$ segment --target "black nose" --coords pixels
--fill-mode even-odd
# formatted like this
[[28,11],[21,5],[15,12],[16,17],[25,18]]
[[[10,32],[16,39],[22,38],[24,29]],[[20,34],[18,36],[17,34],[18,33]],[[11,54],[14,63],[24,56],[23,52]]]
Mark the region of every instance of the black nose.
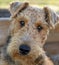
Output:
[[30,47],[28,45],[24,45],[24,44],[20,46],[19,49],[20,53],[23,55],[27,55],[30,51]]

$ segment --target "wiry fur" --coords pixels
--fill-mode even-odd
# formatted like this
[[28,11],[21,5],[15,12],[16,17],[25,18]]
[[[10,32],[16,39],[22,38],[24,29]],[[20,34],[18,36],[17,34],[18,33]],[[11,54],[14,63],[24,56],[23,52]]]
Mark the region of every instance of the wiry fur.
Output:
[[[49,31],[51,27],[55,27],[56,23],[58,23],[59,17],[56,13],[54,13],[51,9],[47,7],[43,8],[43,9],[30,6],[27,2],[23,3],[19,2],[14,2],[10,5],[10,9],[12,21],[10,25],[10,34],[11,38],[9,43],[2,47],[0,47],[1,51],[0,49],[0,58],[1,62],[0,60],[0,65],[54,65],[51,59],[47,57],[47,56],[44,50],[43,51],[43,46],[47,38],[47,36],[49,33]],[[29,54],[24,56],[24,54],[23,56],[20,52],[19,54],[19,47],[21,44],[25,44],[29,46],[30,46],[31,50]],[[25,26],[23,27],[20,26],[20,22],[21,20],[25,21]],[[43,28],[40,32],[37,30],[37,26],[39,25],[43,27]]]

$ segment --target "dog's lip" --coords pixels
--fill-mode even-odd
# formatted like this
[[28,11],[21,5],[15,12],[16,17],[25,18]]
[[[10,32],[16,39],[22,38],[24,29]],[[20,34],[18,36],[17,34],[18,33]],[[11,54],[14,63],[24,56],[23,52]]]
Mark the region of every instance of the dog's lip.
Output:
[[37,57],[34,62],[35,62],[36,65],[42,65],[44,61],[43,56],[41,55]]

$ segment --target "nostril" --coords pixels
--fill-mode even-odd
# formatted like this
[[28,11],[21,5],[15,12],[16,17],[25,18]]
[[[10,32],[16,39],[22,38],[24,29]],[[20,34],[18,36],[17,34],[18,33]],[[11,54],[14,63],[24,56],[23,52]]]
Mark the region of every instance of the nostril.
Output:
[[30,47],[27,45],[24,44],[19,47],[19,52],[23,55],[27,55],[30,51]]

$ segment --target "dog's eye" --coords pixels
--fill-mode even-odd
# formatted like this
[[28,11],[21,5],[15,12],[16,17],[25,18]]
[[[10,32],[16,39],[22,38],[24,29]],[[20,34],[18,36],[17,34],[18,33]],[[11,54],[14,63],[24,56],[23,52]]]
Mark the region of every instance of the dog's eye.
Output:
[[20,25],[21,27],[25,26],[25,21],[20,21]]
[[39,32],[44,28],[40,25],[38,25],[37,28],[37,29]]

